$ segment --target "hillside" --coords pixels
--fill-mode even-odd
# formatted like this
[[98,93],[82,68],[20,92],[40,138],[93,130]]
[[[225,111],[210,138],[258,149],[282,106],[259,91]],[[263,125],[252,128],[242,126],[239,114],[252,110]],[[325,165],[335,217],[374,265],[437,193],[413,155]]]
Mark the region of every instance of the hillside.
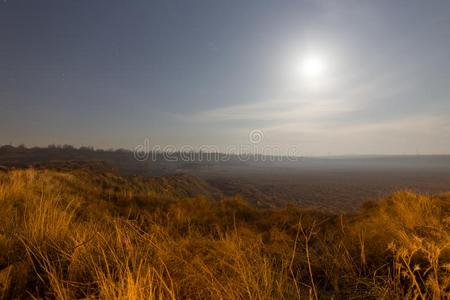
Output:
[[197,178],[183,175],[160,178],[123,177],[111,172],[94,172],[88,168],[75,170],[33,169],[0,171],[0,290],[0,298],[46,298],[67,299],[80,298],[121,299],[239,299],[352,298],[403,298],[436,299],[450,297],[450,194],[427,196],[406,192],[396,193],[377,202],[367,203],[355,214],[337,215],[294,206],[272,209],[255,207],[239,197],[227,197]]

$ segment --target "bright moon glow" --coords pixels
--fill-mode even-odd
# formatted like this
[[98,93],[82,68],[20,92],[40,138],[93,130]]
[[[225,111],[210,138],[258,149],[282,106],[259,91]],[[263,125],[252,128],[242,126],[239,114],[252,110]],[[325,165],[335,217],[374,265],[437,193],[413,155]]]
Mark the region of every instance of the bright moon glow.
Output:
[[322,76],[325,70],[325,63],[323,59],[319,56],[309,56],[305,58],[304,58],[301,64],[301,71],[304,77],[308,79],[316,79]]

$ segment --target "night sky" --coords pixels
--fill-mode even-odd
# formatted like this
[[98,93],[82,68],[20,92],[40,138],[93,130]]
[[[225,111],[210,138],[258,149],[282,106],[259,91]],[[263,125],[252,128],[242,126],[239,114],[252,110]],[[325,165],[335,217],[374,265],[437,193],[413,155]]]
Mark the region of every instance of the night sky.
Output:
[[263,144],[285,149],[295,146],[302,155],[450,153],[450,1],[396,0],[312,1],[199,1],[79,0],[75,1],[53,0],[1,0],[0,5],[0,144],[43,146],[50,144],[66,144],[92,146],[99,148],[132,148],[149,138],[152,144],[182,146],[216,145],[224,152],[229,145],[247,143],[250,130],[261,130],[264,134]]

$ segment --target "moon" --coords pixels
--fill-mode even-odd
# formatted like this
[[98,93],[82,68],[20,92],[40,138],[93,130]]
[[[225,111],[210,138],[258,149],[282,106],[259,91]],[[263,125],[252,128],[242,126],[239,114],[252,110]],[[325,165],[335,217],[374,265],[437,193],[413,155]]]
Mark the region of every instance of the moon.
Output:
[[315,93],[329,91],[335,84],[334,80],[335,76],[335,61],[336,57],[328,52],[313,49],[309,50],[299,49],[290,53],[290,55],[286,55],[283,71],[286,73],[286,82],[289,89],[305,92],[311,92]]
[[301,62],[300,69],[301,73],[305,79],[309,80],[313,80],[315,81],[319,79],[324,75],[326,68],[326,64],[324,58],[319,55],[309,55],[305,57],[304,57],[302,61]]

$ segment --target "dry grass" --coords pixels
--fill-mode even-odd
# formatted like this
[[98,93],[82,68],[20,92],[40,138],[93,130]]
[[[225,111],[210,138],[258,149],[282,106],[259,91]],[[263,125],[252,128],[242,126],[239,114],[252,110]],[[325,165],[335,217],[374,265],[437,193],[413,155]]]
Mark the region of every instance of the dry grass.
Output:
[[100,176],[83,172],[59,172],[47,170],[19,170],[0,173],[0,299],[19,298],[45,298],[68,299],[78,298],[125,299],[308,299],[329,298],[443,299],[450,296],[450,195],[430,197],[406,192],[397,193],[377,204],[368,204],[355,215],[337,216],[292,206],[276,210],[258,210],[239,197],[214,201],[204,197],[186,198],[181,197],[163,198],[128,180],[109,174]]

